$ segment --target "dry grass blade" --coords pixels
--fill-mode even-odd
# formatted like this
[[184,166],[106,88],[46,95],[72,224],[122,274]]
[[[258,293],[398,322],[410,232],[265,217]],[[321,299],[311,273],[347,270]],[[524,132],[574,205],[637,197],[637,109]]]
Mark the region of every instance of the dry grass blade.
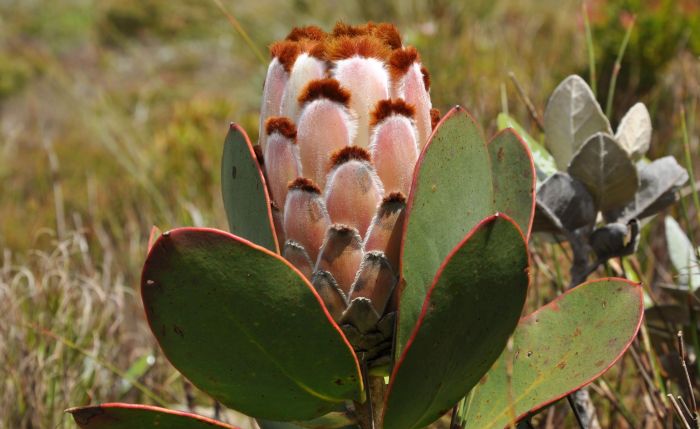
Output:
[[[64,424],[63,410],[70,405],[80,405],[95,401],[118,400],[155,402],[162,404],[174,401],[160,398],[158,393],[152,393],[145,385],[162,386],[172,369],[164,362],[151,368],[141,380],[133,380],[117,368],[127,368],[141,356],[152,354],[155,349],[141,318],[128,315],[141,313],[134,289],[124,283],[124,277],[111,271],[112,248],[86,248],[88,242],[81,232],[67,231],[64,240],[55,240],[43,250],[35,250],[26,255],[14,254],[7,249],[2,256],[0,274],[0,363],[0,378],[3,382],[0,392],[0,427],[54,427]],[[41,326],[50,327],[50,331],[37,328]]]
[[527,95],[513,72],[509,72],[509,77],[516,89],[519,97],[526,107],[531,117],[535,122],[537,126],[540,131],[544,131],[544,124],[542,119],[538,113],[534,105],[530,99]]
[[686,429],[692,429],[677,401],[673,396],[672,394],[667,394],[668,398],[670,399],[677,416]]
[[262,65],[266,65],[267,62],[262,52],[253,41],[237,19],[234,15],[229,12],[220,0],[213,0],[217,6],[226,17],[234,28],[240,35],[251,50],[261,63]]
[[[692,383],[690,374],[687,367],[686,360],[686,354],[682,331],[678,331],[677,336],[678,352],[681,366],[685,376],[684,381],[690,403],[690,410],[688,407],[680,396],[678,397],[686,410],[688,418],[692,421],[694,429],[698,429],[697,406]],[[693,311],[692,307],[689,311]]]

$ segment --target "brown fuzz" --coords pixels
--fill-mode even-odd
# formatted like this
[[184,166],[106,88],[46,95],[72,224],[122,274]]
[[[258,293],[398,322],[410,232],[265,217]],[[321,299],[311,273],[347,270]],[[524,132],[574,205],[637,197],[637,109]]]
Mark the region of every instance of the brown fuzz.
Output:
[[267,119],[265,123],[265,128],[267,135],[271,135],[272,133],[277,132],[290,139],[296,139],[296,128],[293,122],[289,118],[285,117],[274,116]]
[[371,160],[371,156],[369,152],[363,148],[356,146],[348,146],[338,150],[332,154],[330,163],[331,169],[335,167],[343,164],[351,160],[356,160],[370,162]]
[[307,51],[309,55],[322,61],[326,61],[325,55],[327,42],[324,41],[314,42],[314,45],[309,47]]
[[346,59],[357,55],[366,58],[376,58],[384,61],[389,56],[390,50],[386,44],[381,40],[372,36],[366,35],[357,37],[342,36],[332,39],[327,39],[323,46],[324,54],[324,58],[331,61]]
[[392,192],[392,193],[383,198],[382,202],[377,209],[377,216],[381,218],[402,211],[406,206],[406,196],[401,192]]
[[253,147],[254,154],[258,163],[261,168],[264,167],[264,158],[262,149],[260,145],[256,143]]
[[430,79],[430,74],[426,67],[425,66],[421,66],[421,74],[422,72],[424,86],[426,91],[429,91],[431,82]]
[[420,61],[417,50],[414,47],[410,46],[405,48],[394,50],[389,60],[389,70],[393,80],[398,80],[405,74],[413,63]]
[[323,40],[326,36],[326,33],[320,28],[316,26],[310,25],[312,26],[301,27],[297,27],[293,28],[291,32],[287,35],[286,40],[293,41],[299,41],[305,39],[319,41]]
[[413,105],[407,103],[402,99],[386,99],[378,102],[371,114],[370,126],[375,126],[391,115],[396,114],[408,117],[413,119],[415,115],[415,109]]
[[369,22],[363,25],[356,26],[342,22],[343,21],[338,21],[335,25],[332,31],[332,36],[336,38],[344,36],[355,37],[362,36],[366,35],[370,33],[370,29],[376,25],[371,22]]
[[388,23],[380,23],[375,26],[372,30],[371,34],[377,38],[381,40],[389,47],[393,50],[400,49],[402,46],[402,41],[401,36],[398,30],[395,25]]
[[355,26],[341,22],[337,22],[332,33],[332,37],[337,38],[345,36],[353,38],[363,36],[373,36],[380,40],[389,48],[393,50],[401,48],[402,42],[400,34],[395,25],[388,23],[381,23],[377,24],[370,22],[363,25]]
[[327,78],[323,79],[320,79],[309,82],[302,91],[297,101],[302,105],[320,98],[324,98],[341,104],[345,106],[349,106],[350,96],[350,92],[343,88],[337,80],[333,78]]
[[406,203],[406,199],[405,195],[401,192],[393,192],[383,198],[383,200],[381,204],[382,206],[390,204],[404,204]]
[[406,204],[406,198],[404,194],[400,192],[392,192],[392,193],[383,198],[383,199],[377,210],[377,216],[380,218],[399,212],[405,208]]
[[288,185],[288,190],[293,190],[295,189],[316,194],[320,194],[321,192],[320,188],[311,180],[303,177],[299,177],[292,181]]
[[336,235],[341,236],[347,237],[355,239],[349,243],[352,247],[356,247],[361,244],[361,238],[356,228],[344,224],[336,223],[329,226],[329,232],[335,233]]
[[441,114],[439,109],[433,107],[430,111],[431,123],[432,129],[436,128],[441,118]]
[[270,51],[271,57],[276,58],[283,66],[285,70],[289,73],[297,58],[302,51],[300,44],[294,41],[285,40],[273,43],[270,47]]

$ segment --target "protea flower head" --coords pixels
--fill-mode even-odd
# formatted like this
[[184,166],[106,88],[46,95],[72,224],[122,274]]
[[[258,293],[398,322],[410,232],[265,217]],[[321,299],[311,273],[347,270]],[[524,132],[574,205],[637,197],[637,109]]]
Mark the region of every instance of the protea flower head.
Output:
[[[396,309],[391,297],[398,278],[399,248],[406,200],[418,155],[427,142],[436,114],[431,105],[429,92],[430,78],[415,48],[403,45],[397,29],[392,24],[372,24],[354,26],[338,23],[330,34],[312,26],[294,29],[284,40],[273,43],[263,94],[259,144],[276,219],[276,232],[284,257],[295,265],[314,285],[332,315],[347,330],[371,331],[383,315]],[[386,332],[392,331],[387,321]]]
[[[452,108],[439,122],[429,98],[429,77],[415,49],[404,44],[392,24],[338,25],[328,34],[313,26],[293,30],[285,40],[274,43],[264,89],[259,146],[254,147],[241,127],[233,123],[224,143],[221,171],[222,194],[231,233],[208,228],[179,228],[153,236],[142,274],[141,291],[149,326],[169,361],[193,384],[223,404],[258,419],[260,428],[280,427],[265,420],[300,422],[300,426],[420,429],[432,423],[469,393],[469,407],[459,416],[465,428],[500,428],[563,396],[599,375],[601,369],[615,362],[636,335],[643,313],[640,287],[624,280],[609,279],[582,285],[520,321],[529,282],[527,245],[535,211],[535,170],[529,149],[512,129],[504,130],[487,142],[477,122],[461,107]],[[81,428],[231,426],[192,415],[146,406],[106,404],[69,410]]]

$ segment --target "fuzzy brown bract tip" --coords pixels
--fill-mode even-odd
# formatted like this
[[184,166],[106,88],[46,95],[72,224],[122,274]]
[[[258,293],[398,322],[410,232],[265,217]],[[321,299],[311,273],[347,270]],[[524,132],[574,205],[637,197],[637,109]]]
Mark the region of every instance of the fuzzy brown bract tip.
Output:
[[402,46],[402,39],[400,33],[395,25],[390,23],[380,23],[375,26],[372,30],[371,34],[382,41],[393,50],[400,49]]
[[317,41],[321,41],[327,36],[325,32],[321,28],[316,26],[311,25],[309,26],[301,27],[297,27],[293,28],[289,34],[287,35],[286,40],[291,41],[295,41],[297,42],[305,39]]
[[299,177],[292,181],[288,185],[288,190],[300,190],[316,194],[320,194],[321,192],[320,188],[310,179],[302,177]]
[[382,201],[382,205],[393,204],[404,204],[406,203],[406,199],[405,195],[401,192],[393,192],[388,195],[384,197]]
[[371,22],[361,25],[354,25],[348,24],[342,21],[338,21],[335,25],[332,31],[332,36],[336,38],[344,36],[355,37],[362,36],[370,34],[370,30],[375,24]]
[[405,116],[412,119],[415,117],[415,107],[401,99],[385,99],[387,100],[382,100],[377,103],[374,109],[371,113],[371,120],[370,125],[374,126],[380,123],[388,117],[395,114]]
[[352,160],[356,160],[360,161],[369,162],[371,161],[371,156],[369,152],[363,148],[356,146],[350,146],[340,149],[332,154],[330,164],[331,168],[336,167],[345,163]]
[[339,85],[341,84],[334,78],[326,78],[312,81],[304,88],[298,98],[298,102],[302,105],[320,98],[324,98],[341,104],[347,107],[349,104],[351,95],[349,91]]
[[358,56],[366,58],[375,58],[380,60],[384,60],[389,57],[391,51],[389,47],[380,39],[370,35],[364,35],[355,37],[343,36],[326,40],[323,45],[323,57],[329,61],[335,61],[350,58],[354,56]]
[[416,47],[410,46],[393,51],[389,59],[389,70],[393,80],[399,80],[408,70],[413,63],[421,61],[420,60]]
[[294,63],[301,52],[301,46],[296,41],[284,40],[273,43],[269,48],[271,57],[276,58],[283,66],[286,72],[290,72]]
[[430,91],[430,85],[431,81],[430,74],[428,70],[425,66],[421,66],[421,72],[423,79],[424,86],[426,91]]
[[383,42],[389,48],[393,50],[401,48],[402,44],[401,36],[396,26],[390,23],[375,23],[371,22],[361,25],[353,25],[338,21],[332,32],[332,37],[336,38],[345,36],[353,38],[363,36],[372,36]]
[[441,119],[441,113],[439,109],[437,108],[432,108],[430,111],[431,122],[431,126],[433,130],[437,127],[438,124]]
[[271,135],[272,133],[277,132],[286,137],[290,139],[295,139],[297,131],[296,127],[292,121],[286,117],[274,116],[267,119],[265,123],[265,128],[267,135]]

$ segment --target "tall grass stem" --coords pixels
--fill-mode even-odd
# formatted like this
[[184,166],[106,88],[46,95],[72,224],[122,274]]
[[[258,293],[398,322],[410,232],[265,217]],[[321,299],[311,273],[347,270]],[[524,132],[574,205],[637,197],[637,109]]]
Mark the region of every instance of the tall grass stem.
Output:
[[588,55],[589,69],[589,78],[591,87],[594,95],[597,96],[597,82],[596,67],[594,46],[588,13],[587,4],[585,0],[582,4],[582,9],[584,22],[585,34]]
[[634,27],[636,16],[633,16],[631,21],[626,30],[626,32],[617,55],[612,73],[607,96],[606,108],[605,112],[607,117],[610,118],[612,113],[613,102],[617,79],[621,68],[621,63]]

